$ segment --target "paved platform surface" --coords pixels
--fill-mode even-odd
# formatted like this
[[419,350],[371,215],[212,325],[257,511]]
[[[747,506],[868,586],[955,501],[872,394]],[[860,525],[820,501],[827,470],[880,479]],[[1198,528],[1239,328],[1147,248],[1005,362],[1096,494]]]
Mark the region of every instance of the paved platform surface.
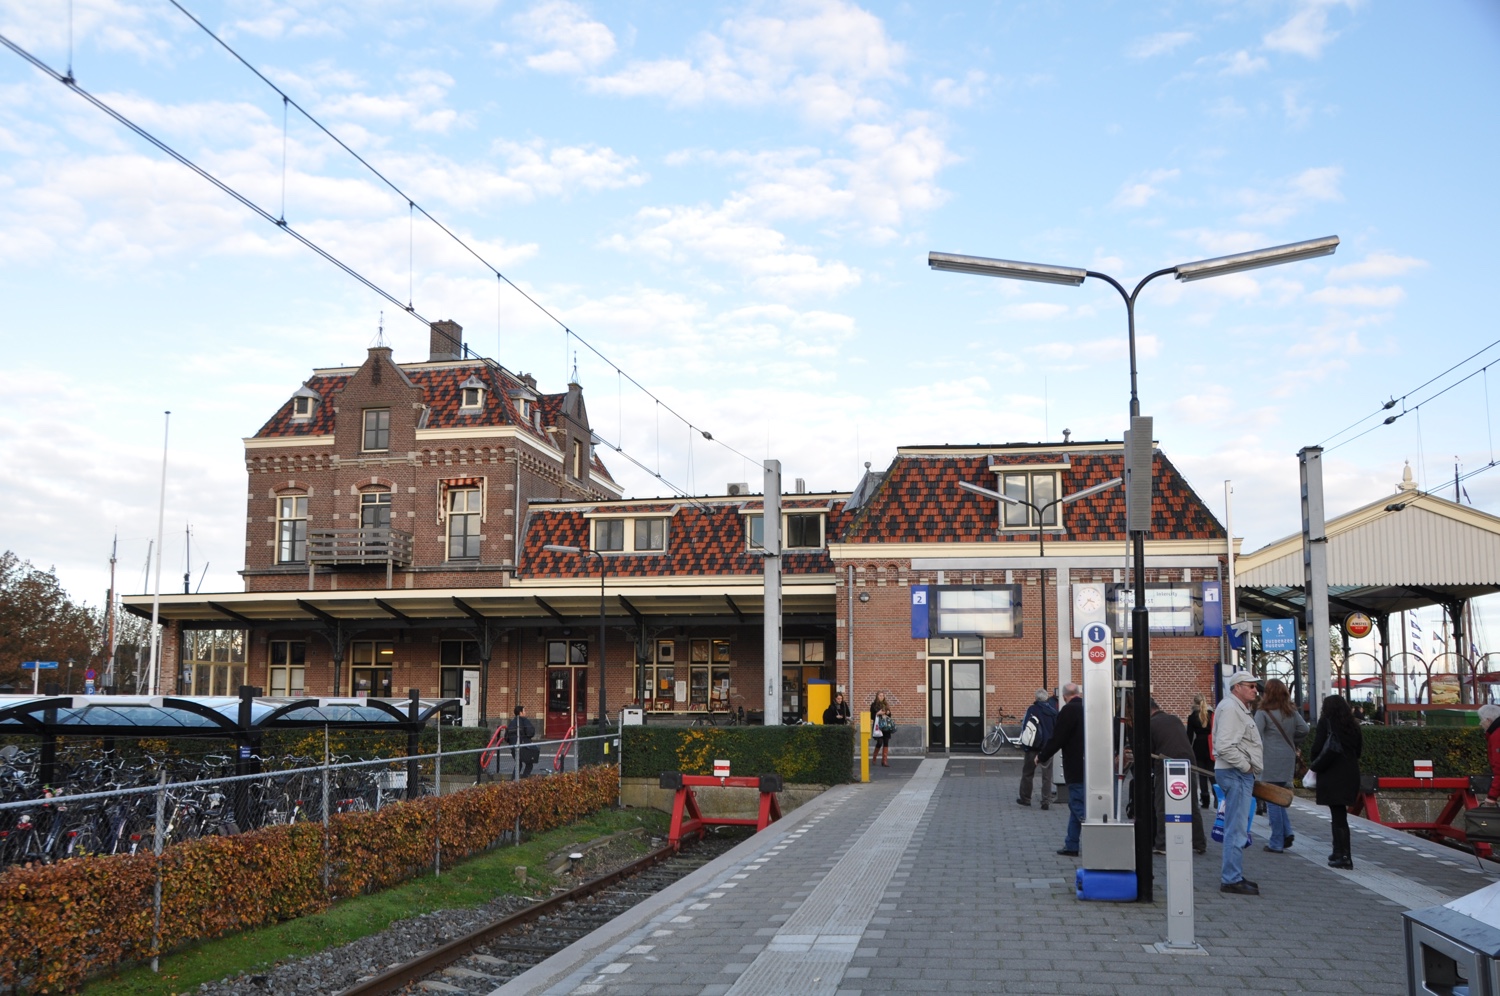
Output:
[[1060,855],[1066,806],[1022,808],[1015,803],[1019,758],[894,759],[866,785],[837,787],[496,992],[495,996],[524,993],[713,996],[764,994],[958,993],[1157,994],[1167,991],[1243,996],[1305,992],[1405,993],[1400,911],[1442,903],[1498,880],[1500,866],[1353,818],[1354,871],[1336,871],[1325,866],[1331,843],[1326,811],[1299,801],[1292,814],[1296,845],[1280,856],[1262,851],[1268,826],[1256,819],[1256,843],[1246,853],[1246,876],[1262,886],[1259,898],[1219,894],[1220,844],[1195,859],[1196,934],[1204,955],[1158,955],[1151,946],[1166,936],[1164,859],[1156,858],[1156,903],[1082,903],[1071,888],[1077,861]]

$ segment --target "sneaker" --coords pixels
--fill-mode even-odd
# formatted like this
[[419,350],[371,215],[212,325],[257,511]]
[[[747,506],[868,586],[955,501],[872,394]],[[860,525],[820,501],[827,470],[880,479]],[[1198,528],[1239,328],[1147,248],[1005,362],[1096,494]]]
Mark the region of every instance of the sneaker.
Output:
[[1076,857],[1080,856],[1080,852],[1078,850],[1063,848],[1065,849],[1058,849],[1056,853],[1063,856]]
[[1268,844],[1263,847],[1264,851],[1272,853],[1283,853],[1283,849],[1273,848]]
[[1153,847],[1152,852],[1155,855],[1165,855],[1166,851],[1164,847]]
[[1220,891],[1223,893],[1239,895],[1259,895],[1258,887],[1255,884],[1245,880],[1229,884],[1221,884]]
[[1206,845],[1202,847],[1194,847],[1194,853],[1198,855],[1203,855],[1207,853],[1207,849]]
[[1016,803],[1021,806],[1029,807],[1031,804],[1029,800],[1025,799],[1017,798]]

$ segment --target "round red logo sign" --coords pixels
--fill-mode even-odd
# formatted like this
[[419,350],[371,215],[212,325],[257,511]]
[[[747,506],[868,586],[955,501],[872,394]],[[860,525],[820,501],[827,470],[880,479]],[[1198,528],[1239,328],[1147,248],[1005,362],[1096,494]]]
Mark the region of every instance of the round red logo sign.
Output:
[[1166,792],[1174,800],[1181,800],[1187,798],[1189,791],[1189,784],[1187,780],[1183,779],[1173,779],[1168,782]]
[[1102,646],[1095,645],[1089,648],[1087,653],[1090,661],[1097,664],[1105,662],[1107,654],[1106,649]]
[[1351,638],[1362,638],[1369,635],[1373,627],[1372,621],[1369,616],[1361,612],[1354,612],[1347,616],[1345,622],[1346,631]]

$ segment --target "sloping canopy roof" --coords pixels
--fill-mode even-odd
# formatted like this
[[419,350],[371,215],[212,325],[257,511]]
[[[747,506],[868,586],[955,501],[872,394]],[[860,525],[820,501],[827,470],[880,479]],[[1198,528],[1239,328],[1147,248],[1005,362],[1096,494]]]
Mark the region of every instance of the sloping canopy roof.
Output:
[[[1462,600],[1500,591],[1500,518],[1431,494],[1413,493],[1388,496],[1326,522],[1328,579],[1331,606],[1347,610],[1388,613]],[[1304,605],[1301,533],[1288,536],[1238,559],[1236,583],[1247,609],[1281,614],[1286,608]]]

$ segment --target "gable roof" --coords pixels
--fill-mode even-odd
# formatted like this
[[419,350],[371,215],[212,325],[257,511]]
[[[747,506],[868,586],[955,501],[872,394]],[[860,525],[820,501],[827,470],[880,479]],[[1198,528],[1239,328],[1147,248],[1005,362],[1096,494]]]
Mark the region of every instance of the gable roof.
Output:
[[[556,449],[547,427],[557,425],[567,393],[540,394],[505,368],[481,361],[457,361],[443,364],[396,364],[397,369],[413,386],[421,390],[428,409],[423,429],[493,426],[513,426],[527,436]],[[333,434],[335,418],[331,400],[342,392],[357,369],[340,368],[316,371],[257,432],[253,438],[301,437]],[[473,378],[485,385],[480,408],[462,408],[462,387]],[[310,417],[295,418],[293,398],[310,390],[321,398]],[[541,429],[533,419],[521,417],[519,392],[536,397],[536,405],[541,414]],[[593,471],[609,481],[614,480],[596,452],[590,460]]]
[[[912,448],[901,450],[866,504],[855,513],[841,540],[845,543],[1035,543],[1039,537],[1036,531],[1010,529],[997,531],[997,502],[958,487],[962,480],[995,490],[998,477],[988,468],[998,466],[1059,468],[1064,496],[1124,475],[1122,444],[1100,443],[1093,448],[997,447]],[[1223,539],[1226,531],[1171,462],[1158,449],[1153,462],[1154,481],[1151,540]],[[1047,531],[1047,545],[1084,541],[1120,541],[1126,538],[1124,488],[1116,488],[1066,505],[1062,521],[1067,532]]]
[[[763,571],[763,556],[749,549],[746,516],[762,511],[762,500],[733,497],[711,497],[672,503],[653,500],[585,504],[533,502],[528,513],[521,557],[521,574],[539,578],[583,578],[599,576],[595,557],[544,550],[548,544],[589,548],[589,520],[594,517],[632,514],[649,516],[670,515],[664,553],[607,553],[609,577],[671,577],[717,575],[760,575]],[[840,533],[848,516],[844,509],[847,493],[815,495],[790,495],[782,497],[783,512],[818,511],[826,513],[825,539],[830,542]],[[782,552],[782,573],[790,575],[828,574],[834,569],[826,544],[824,549]]]

